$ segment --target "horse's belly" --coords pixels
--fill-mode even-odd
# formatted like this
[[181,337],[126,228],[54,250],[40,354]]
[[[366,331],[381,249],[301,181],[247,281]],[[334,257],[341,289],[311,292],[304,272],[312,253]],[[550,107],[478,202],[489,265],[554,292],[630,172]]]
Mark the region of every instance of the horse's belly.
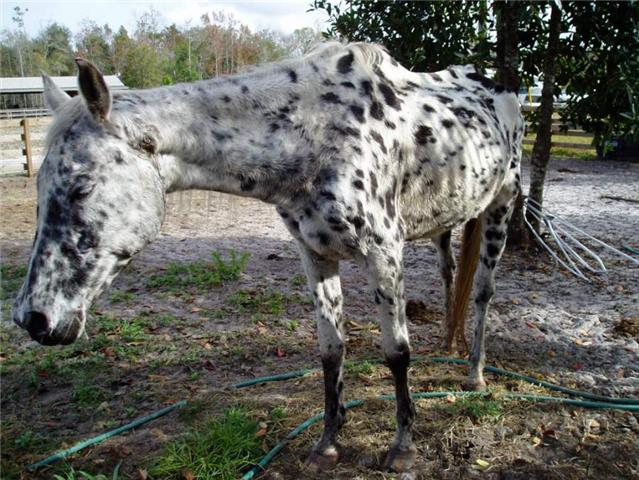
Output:
[[430,202],[421,197],[402,205],[402,214],[405,230],[405,236],[407,240],[419,238],[429,238],[449,230],[471,218],[475,210],[468,205],[464,206],[449,199],[443,199],[437,202]]
[[477,217],[484,211],[500,189],[504,179],[496,176],[489,180],[473,182],[466,178],[443,178],[435,180],[426,178],[406,188],[400,198],[402,216],[404,223],[406,240],[435,236]]

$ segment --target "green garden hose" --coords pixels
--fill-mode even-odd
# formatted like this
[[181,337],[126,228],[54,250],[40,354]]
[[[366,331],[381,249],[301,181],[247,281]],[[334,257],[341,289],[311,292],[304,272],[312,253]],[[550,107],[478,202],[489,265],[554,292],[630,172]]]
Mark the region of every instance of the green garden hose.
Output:
[[68,449],[62,450],[45,459],[28,466],[27,469],[32,470],[45,466],[65,458],[78,451],[88,447],[102,442],[107,439],[125,432],[143,424],[147,423],[187,404],[186,400],[182,400],[178,402],[146,416],[137,419],[127,424],[78,443]]
[[[540,380],[524,375],[491,366],[485,366],[484,371],[513,378],[573,396],[588,399],[581,400],[559,397],[509,393],[499,396],[507,399],[537,401],[547,401],[573,405],[584,408],[611,409],[630,411],[639,411],[639,399],[608,397],[571,389]],[[67,449],[60,451],[49,457],[28,466],[27,470],[33,470],[51,464],[85,448],[102,442],[107,439],[133,429],[186,405],[185,399],[170,406],[117,428],[81,442]],[[250,470],[243,476],[241,480],[248,480],[265,467],[284,447],[286,442],[296,437],[302,432],[323,418],[323,412],[308,419],[293,430],[258,462],[254,468]],[[232,388],[239,389],[270,382],[287,380],[302,377],[320,370],[316,368],[293,371],[280,374],[252,379],[234,384]],[[426,399],[467,396],[486,396],[492,394],[485,392],[465,392],[452,391],[448,392],[422,392],[411,394],[416,399]],[[435,363],[448,363],[456,365],[468,365],[468,360],[443,357],[428,357],[418,356],[413,358],[413,362],[431,361]],[[365,400],[353,400],[345,404],[345,408],[349,409],[362,405]],[[353,365],[365,363],[381,364],[385,361],[376,359],[368,361],[358,362]],[[385,401],[394,400],[395,396],[383,395],[376,398]]]
[[[604,396],[577,390],[557,385],[529,376],[488,365],[484,367],[484,371],[512,378],[543,387],[553,391],[564,393],[571,396],[579,397],[600,402],[619,404],[639,405],[639,399],[634,399]],[[270,382],[288,380],[305,376],[320,370],[319,368],[299,370],[271,376],[257,378],[234,384],[233,387],[239,389]],[[426,362],[441,363],[445,363],[457,365],[469,365],[469,360],[445,357],[434,357],[416,356],[411,359],[412,363]],[[354,365],[365,363],[378,364],[384,363],[383,360],[375,359],[355,363]]]
[[[635,405],[625,405],[602,402],[576,400],[572,399],[557,397],[525,394],[515,394],[507,393],[498,396],[501,398],[516,400],[522,400],[560,403],[579,406],[583,408],[602,409],[613,409],[631,411],[639,411],[639,404]],[[265,469],[268,464],[285,446],[287,442],[295,438],[309,427],[323,419],[324,414],[322,413],[309,418],[289,433],[283,440],[279,442],[250,470],[245,473],[240,480],[251,480],[256,474]],[[411,394],[412,398],[416,400],[445,398],[450,397],[483,397],[493,395],[489,392],[420,392]],[[345,409],[350,409],[362,405],[365,400],[354,400],[344,404]],[[390,401],[395,401],[395,396],[391,395],[382,395],[374,398],[377,400]]]

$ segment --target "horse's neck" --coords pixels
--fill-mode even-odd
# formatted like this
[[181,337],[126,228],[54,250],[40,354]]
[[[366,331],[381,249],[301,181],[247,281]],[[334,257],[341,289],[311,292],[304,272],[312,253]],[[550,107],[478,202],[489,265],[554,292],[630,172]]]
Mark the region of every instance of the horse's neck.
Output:
[[119,98],[126,105],[125,116],[131,129],[139,138],[150,137],[158,142],[156,146],[168,190],[201,188],[255,197],[277,203],[277,196],[288,195],[287,189],[299,189],[309,174],[310,147],[303,130],[295,125],[295,112],[303,89],[296,72],[295,83],[287,71],[275,71],[263,78],[239,77],[231,81],[210,81],[137,92]]

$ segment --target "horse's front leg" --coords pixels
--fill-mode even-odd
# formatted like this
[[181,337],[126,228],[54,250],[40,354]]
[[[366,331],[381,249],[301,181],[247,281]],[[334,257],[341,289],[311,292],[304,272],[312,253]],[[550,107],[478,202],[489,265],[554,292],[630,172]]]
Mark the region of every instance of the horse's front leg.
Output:
[[320,351],[324,375],[325,400],[324,430],[320,439],[314,447],[307,461],[311,469],[318,471],[329,469],[334,466],[338,459],[336,437],[345,420],[345,411],[342,398],[343,382],[342,378],[345,349],[341,323],[342,305],[342,295],[339,274],[338,261],[322,258],[302,245],[300,245],[301,254],[311,293],[314,299]]
[[369,276],[369,280],[379,312],[383,347],[385,358],[394,378],[395,383],[397,430],[385,462],[385,467],[396,472],[404,472],[412,468],[415,461],[417,451],[413,442],[412,428],[415,416],[415,411],[408,384],[408,369],[410,362],[410,351],[406,317],[403,275],[402,244],[397,244],[388,249],[371,252],[366,258],[366,264]]

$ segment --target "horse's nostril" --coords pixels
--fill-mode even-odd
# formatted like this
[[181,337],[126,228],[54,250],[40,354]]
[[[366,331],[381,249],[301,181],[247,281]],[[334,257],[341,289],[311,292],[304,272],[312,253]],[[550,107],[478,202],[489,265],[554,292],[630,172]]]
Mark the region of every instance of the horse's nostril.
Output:
[[25,315],[24,324],[25,327],[33,339],[37,339],[47,334],[49,330],[49,323],[46,315],[36,311],[30,311]]

